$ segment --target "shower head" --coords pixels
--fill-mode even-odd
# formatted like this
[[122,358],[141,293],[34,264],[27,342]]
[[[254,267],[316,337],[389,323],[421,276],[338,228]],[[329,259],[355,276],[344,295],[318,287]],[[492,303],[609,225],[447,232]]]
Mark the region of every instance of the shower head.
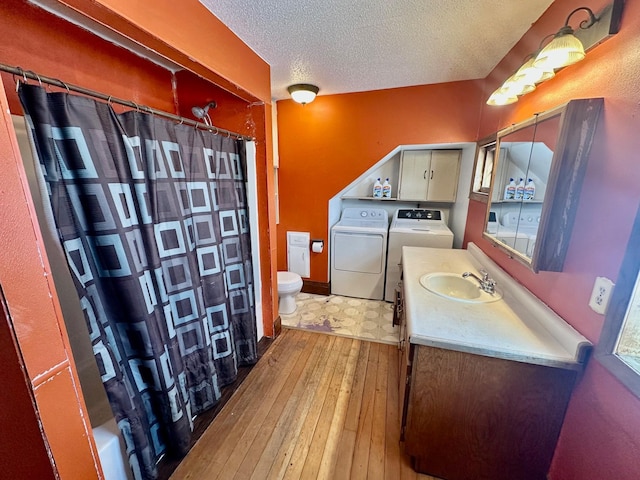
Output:
[[211,101],[203,107],[195,106],[191,109],[192,113],[197,119],[201,119],[208,124],[212,124],[208,115],[208,110],[211,108],[216,108],[217,105],[215,101]]

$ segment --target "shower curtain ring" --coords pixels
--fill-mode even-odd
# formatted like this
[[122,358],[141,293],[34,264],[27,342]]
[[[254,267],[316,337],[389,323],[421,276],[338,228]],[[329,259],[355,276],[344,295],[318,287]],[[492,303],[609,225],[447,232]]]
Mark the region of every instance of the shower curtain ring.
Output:
[[231,132],[229,131],[227,131],[227,138],[231,138]]
[[135,104],[136,110],[137,113],[141,113],[140,107],[136,102],[132,101],[131,103]]
[[28,83],[28,79],[27,78],[26,73],[23,69],[19,67],[20,72],[21,71],[24,83],[26,84]]
[[29,70],[26,72],[30,73],[36,77],[39,83],[39,86],[42,87],[42,82],[40,76],[36,73],[32,71]]
[[70,91],[70,90],[69,86],[64,82],[60,80],[59,81],[66,89],[68,94],[72,93]]
[[113,109],[112,101],[112,97],[110,94],[107,99],[108,106],[112,108]]

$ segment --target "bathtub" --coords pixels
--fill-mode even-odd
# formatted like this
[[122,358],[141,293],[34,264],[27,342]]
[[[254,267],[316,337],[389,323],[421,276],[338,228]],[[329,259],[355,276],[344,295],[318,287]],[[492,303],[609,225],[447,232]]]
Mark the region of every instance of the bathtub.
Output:
[[104,475],[104,480],[131,480],[133,479],[121,436],[114,418],[104,423],[93,429],[93,433]]

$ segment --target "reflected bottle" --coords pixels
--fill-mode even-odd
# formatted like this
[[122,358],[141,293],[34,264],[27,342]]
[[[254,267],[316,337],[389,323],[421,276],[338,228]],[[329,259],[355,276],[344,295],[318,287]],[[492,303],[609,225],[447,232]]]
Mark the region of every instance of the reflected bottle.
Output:
[[507,200],[511,200],[515,199],[516,187],[516,185],[513,178],[510,178],[510,180],[508,184],[507,184],[505,188],[504,199]]
[[523,200],[528,201],[534,200],[535,194],[535,184],[531,178],[529,178],[524,190],[524,195]]
[[523,200],[524,196],[525,185],[524,180],[525,179],[521,178],[516,188],[515,196],[515,200]]

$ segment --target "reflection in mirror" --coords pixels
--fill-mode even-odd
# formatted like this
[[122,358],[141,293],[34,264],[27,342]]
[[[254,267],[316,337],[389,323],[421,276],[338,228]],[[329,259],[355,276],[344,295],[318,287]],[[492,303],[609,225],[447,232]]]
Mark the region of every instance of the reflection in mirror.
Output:
[[568,248],[592,141],[603,102],[602,98],[574,100],[498,132],[497,157],[494,163],[494,174],[487,211],[486,226],[483,236],[514,258],[528,266],[534,271],[562,271]]
[[474,168],[474,172],[471,190],[470,198],[477,200],[486,202],[490,191],[494,165],[496,148],[496,136],[495,134],[478,142],[478,146]]
[[503,244],[521,255],[530,259],[533,255],[539,225],[557,137],[560,125],[560,114],[539,120],[537,116],[531,121],[516,128],[501,132],[498,141],[499,150],[492,194],[490,211],[494,220],[489,219],[486,232]]

